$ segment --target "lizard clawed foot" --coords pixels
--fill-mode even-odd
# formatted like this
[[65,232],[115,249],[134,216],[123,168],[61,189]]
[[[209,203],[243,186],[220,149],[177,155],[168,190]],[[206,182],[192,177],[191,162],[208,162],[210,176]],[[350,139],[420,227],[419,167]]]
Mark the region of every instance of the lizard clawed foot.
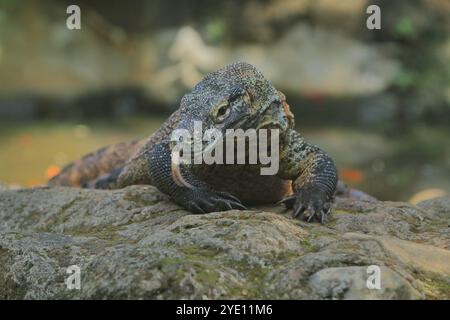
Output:
[[319,191],[311,191],[302,189],[295,194],[291,196],[285,198],[280,201],[279,204],[284,204],[287,209],[292,209],[292,218],[299,218],[305,221],[310,222],[314,219],[318,220],[323,225],[326,219],[329,214],[331,206],[330,202],[326,195]]
[[247,208],[243,205],[239,199],[232,195],[228,193],[224,192],[210,191],[201,189],[202,190],[196,190],[192,196],[188,198],[185,207],[191,212],[200,214],[213,212],[220,211],[224,211],[236,209],[241,210],[246,210]]

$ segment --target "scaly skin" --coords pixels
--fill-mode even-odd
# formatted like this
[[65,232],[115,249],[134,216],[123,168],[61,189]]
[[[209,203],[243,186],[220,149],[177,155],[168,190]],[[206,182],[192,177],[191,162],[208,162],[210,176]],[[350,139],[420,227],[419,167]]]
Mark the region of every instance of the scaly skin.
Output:
[[[68,166],[58,175],[49,181],[49,185],[67,185],[98,188],[118,188],[138,184],[151,184],[170,196],[174,201],[194,213],[203,213],[233,209],[245,209],[246,205],[281,202],[291,209],[294,217],[298,216],[309,221],[316,216],[322,223],[328,213],[337,182],[337,170],[331,158],[316,146],[309,144],[294,129],[294,118],[283,94],[274,88],[257,69],[246,63],[235,63],[209,74],[194,87],[193,91],[182,98],[180,108],[151,136],[146,140],[124,143],[97,151]],[[279,172],[275,175],[260,175],[260,165],[254,164],[237,165],[174,164],[171,156],[174,143],[169,140],[174,129],[186,129],[193,133],[194,121],[201,121],[203,132],[210,128],[219,129],[224,135],[226,129],[259,129],[263,128],[280,129],[280,147]]]

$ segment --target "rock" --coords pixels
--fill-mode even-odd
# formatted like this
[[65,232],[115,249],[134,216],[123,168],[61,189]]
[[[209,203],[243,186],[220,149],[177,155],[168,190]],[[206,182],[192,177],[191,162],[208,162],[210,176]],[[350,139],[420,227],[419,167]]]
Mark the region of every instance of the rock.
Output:
[[[11,190],[0,190],[0,299],[103,299],[122,298],[169,299],[387,299],[450,298],[449,248],[450,242],[448,226],[450,207],[450,197],[430,200],[417,206],[405,203],[352,200],[338,197],[334,204],[333,213],[325,224],[307,223],[291,219],[281,206],[264,206],[245,211],[228,211],[195,216],[182,209],[152,186],[132,186],[120,190],[106,191],[58,187]],[[381,266],[381,290],[369,290],[365,285],[368,276],[366,268],[371,265]],[[68,289],[66,283],[69,276],[67,267],[77,265],[81,273],[81,289]]]
[[368,273],[366,267],[342,267],[340,268],[330,268],[324,269],[311,276],[309,284],[312,290],[322,298],[343,299],[417,299],[422,296],[403,278],[387,267],[380,268],[380,273],[383,281],[379,290],[375,289],[371,290],[367,290],[367,278],[372,273]]
[[445,218],[450,219],[450,197],[448,196],[444,196],[442,197],[438,197],[420,202],[418,206],[426,210],[431,211],[436,215],[440,215]]
[[[248,61],[255,61],[255,65],[261,68],[262,72],[280,89],[287,92],[299,92],[307,96],[319,94],[327,96],[341,97],[348,95],[356,96],[373,94],[381,92],[387,88],[392,82],[399,69],[399,63],[383,53],[378,47],[353,39],[338,32],[332,33],[322,28],[314,28],[304,24],[296,24],[285,35],[270,48],[263,48],[258,57],[249,53],[244,55]],[[259,60],[260,56],[265,59]]]
[[363,42],[339,33],[331,33],[327,30],[319,27],[312,28],[305,24],[300,23],[295,25],[284,35],[272,44],[258,44],[237,46],[232,50],[226,47],[215,47],[206,45],[197,31],[189,27],[181,27],[169,51],[169,56],[174,63],[162,71],[156,79],[167,78],[171,79],[172,83],[166,83],[172,87],[176,83],[180,82],[184,85],[174,97],[180,97],[184,92],[189,90],[205,73],[217,69],[226,64],[237,61],[246,61],[258,67],[276,87],[283,91],[298,95],[304,95],[308,96],[317,94],[334,97],[366,95],[375,94],[383,91],[390,85],[400,69],[398,61],[385,54],[375,45],[369,45]]
[[[225,41],[210,44],[200,24],[196,29],[182,24],[136,34],[110,22],[94,11],[85,9],[83,20],[83,32],[68,30],[65,23],[55,23],[67,9],[63,4],[45,1],[41,5],[31,4],[20,4],[21,10],[8,9],[0,26],[10,26],[0,29],[0,81],[2,88],[0,95],[0,115],[9,119],[32,119],[43,114],[75,113],[102,116],[106,113],[120,114],[125,109],[156,111],[174,109],[181,99],[205,74],[237,60],[244,60],[257,66],[278,89],[289,92],[289,96],[318,96],[343,97],[375,94],[382,92],[392,84],[400,69],[400,62],[375,43],[369,43],[321,25],[312,27],[304,23],[295,23],[281,34],[274,37],[268,42],[244,42],[231,45]],[[284,21],[290,14],[304,12],[306,4],[300,5],[294,3],[285,7],[274,3],[268,12],[269,20],[261,21],[265,30],[272,30],[269,24],[273,19]],[[332,6],[323,1],[311,14],[317,15],[325,6],[341,13],[336,16],[342,26],[341,14],[352,7],[351,12],[357,12],[362,5]],[[237,29],[247,28],[263,35],[268,34],[258,27],[259,22],[243,17]],[[258,17],[252,6],[247,6],[245,16]],[[108,99],[111,94],[117,95],[122,101],[119,106],[114,106],[118,99]],[[14,77],[18,69],[22,70],[22,77]],[[106,13],[113,9],[104,7],[101,12]],[[78,103],[78,99],[87,100],[89,103]],[[378,110],[375,106],[368,118]],[[360,21],[353,19],[360,30]],[[82,107],[89,105],[89,110]],[[282,6],[284,13],[279,11]]]

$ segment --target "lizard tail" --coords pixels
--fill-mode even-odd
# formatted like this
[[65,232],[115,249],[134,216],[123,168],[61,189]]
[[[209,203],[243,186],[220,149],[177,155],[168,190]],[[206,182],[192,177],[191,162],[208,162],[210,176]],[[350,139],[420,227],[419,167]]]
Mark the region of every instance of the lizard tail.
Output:
[[129,142],[124,142],[106,147],[100,149],[86,155],[79,160],[68,165],[57,175],[48,181],[48,185],[53,186],[69,186],[84,187],[95,186],[92,182],[113,173],[124,166],[127,161],[135,154],[141,144],[141,141],[137,140]]

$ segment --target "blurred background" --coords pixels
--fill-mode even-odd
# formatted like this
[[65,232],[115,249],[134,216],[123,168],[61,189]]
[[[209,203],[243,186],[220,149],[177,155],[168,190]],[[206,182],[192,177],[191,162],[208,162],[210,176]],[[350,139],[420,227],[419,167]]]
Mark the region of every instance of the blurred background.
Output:
[[[32,186],[41,184],[60,170],[62,166],[88,152],[105,145],[137,137],[148,137],[178,105],[180,98],[206,73],[239,59],[256,65],[276,87],[285,93],[295,115],[298,129],[311,141],[321,146],[336,160],[342,180],[383,200],[400,200],[413,202],[450,192],[450,0],[367,1],[363,0],[279,0],[189,1],[185,0],[127,1],[38,1],[0,0],[0,184]],[[67,5],[76,3],[81,9],[81,30],[67,30]],[[368,30],[366,7],[376,3],[381,9],[381,30]]]

